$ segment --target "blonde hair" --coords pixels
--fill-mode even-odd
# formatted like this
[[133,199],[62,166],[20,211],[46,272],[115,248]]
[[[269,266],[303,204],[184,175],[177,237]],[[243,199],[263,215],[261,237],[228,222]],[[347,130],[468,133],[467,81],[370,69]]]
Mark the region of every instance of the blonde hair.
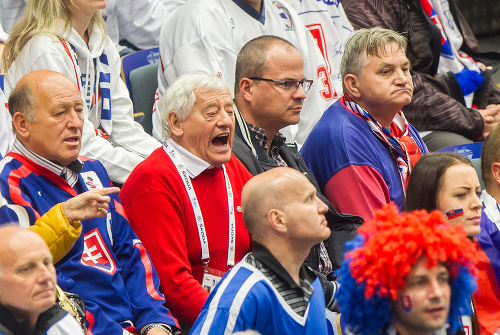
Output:
[[[5,46],[2,57],[2,66],[5,72],[10,68],[16,57],[31,38],[43,34],[52,34],[64,39],[68,38],[72,27],[71,14],[64,2],[67,2],[76,7],[74,0],[28,0],[22,16],[11,29],[9,38]],[[93,16],[88,27],[92,27],[95,23],[104,36],[106,36],[106,28],[104,20],[100,12],[96,12]],[[64,28],[62,34],[60,31],[60,22],[64,21]]]

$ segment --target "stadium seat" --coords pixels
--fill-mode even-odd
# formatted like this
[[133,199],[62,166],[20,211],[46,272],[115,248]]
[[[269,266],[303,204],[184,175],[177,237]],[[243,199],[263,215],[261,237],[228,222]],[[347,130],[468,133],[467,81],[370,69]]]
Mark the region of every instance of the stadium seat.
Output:
[[131,98],[134,104],[134,117],[138,115],[143,117],[135,120],[140,122],[146,132],[151,135],[152,133],[152,110],[154,102],[155,94],[158,84],[157,78],[158,64],[150,64],[138,68],[131,71],[129,77],[131,87],[130,90]]
[[[130,97],[133,101],[130,81],[130,73],[135,69],[142,67],[146,65],[155,64],[159,64],[160,61],[159,48],[148,49],[142,50],[126,55],[121,58],[122,62],[121,76],[125,83],[129,92]],[[140,114],[134,107],[134,119],[140,123],[144,117],[144,114]]]
[[481,149],[483,144],[482,142],[473,143],[458,145],[446,148],[436,151],[437,152],[454,152],[469,159],[473,165],[476,171],[481,185],[481,189],[484,189],[484,184],[482,179],[481,166]]

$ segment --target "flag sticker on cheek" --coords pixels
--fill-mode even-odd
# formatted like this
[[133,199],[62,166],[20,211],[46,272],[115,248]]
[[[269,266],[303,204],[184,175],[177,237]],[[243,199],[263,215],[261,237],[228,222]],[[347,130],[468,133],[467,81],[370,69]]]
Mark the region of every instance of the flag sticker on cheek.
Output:
[[449,220],[454,219],[463,215],[464,215],[463,207],[458,209],[454,209],[449,211],[446,211],[446,215],[448,219]]
[[400,299],[401,305],[403,309],[406,313],[411,313],[413,308],[412,300],[410,295],[408,294],[401,294]]

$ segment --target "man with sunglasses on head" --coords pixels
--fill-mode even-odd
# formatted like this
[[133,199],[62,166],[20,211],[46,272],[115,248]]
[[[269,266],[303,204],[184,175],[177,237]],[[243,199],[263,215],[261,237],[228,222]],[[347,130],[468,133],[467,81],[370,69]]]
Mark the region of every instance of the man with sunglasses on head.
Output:
[[286,166],[302,172],[316,188],[319,196],[328,205],[329,209],[326,215],[330,228],[334,232],[328,240],[315,246],[312,250],[306,263],[327,276],[342,263],[342,249],[345,241],[354,237],[356,228],[363,222],[360,217],[339,215],[320,193],[316,181],[300,155],[296,144],[287,142],[280,129],[297,124],[300,120],[302,107],[308,91],[312,84],[312,80],[305,79],[303,58],[297,49],[288,41],[276,36],[264,35],[249,41],[241,48],[236,61],[235,86],[235,102],[238,109],[233,152],[252,174],[256,175],[279,166]]

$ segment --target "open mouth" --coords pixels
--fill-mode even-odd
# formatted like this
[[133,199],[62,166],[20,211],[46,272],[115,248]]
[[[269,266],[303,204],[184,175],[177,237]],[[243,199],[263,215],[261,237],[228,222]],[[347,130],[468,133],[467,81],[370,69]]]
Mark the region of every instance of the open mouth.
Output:
[[72,136],[74,137],[69,137],[64,140],[67,142],[75,143],[79,142],[80,138],[79,136]]
[[217,148],[226,148],[228,143],[229,135],[229,134],[225,133],[227,134],[221,134],[212,139],[212,144]]

